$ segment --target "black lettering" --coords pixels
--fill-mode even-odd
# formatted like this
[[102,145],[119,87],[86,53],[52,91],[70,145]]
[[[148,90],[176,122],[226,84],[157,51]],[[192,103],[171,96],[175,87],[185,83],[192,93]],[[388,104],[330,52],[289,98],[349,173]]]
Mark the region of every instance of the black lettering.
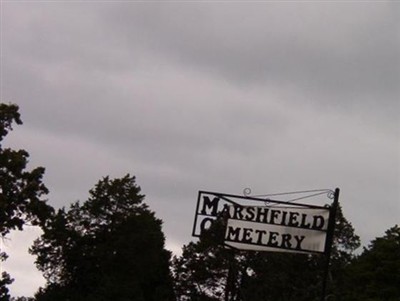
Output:
[[281,247],[286,249],[290,249],[292,245],[290,241],[291,239],[291,235],[289,234],[282,234],[282,236]]
[[245,218],[246,220],[251,221],[253,220],[255,216],[255,211],[254,213],[255,208],[251,206],[247,206],[249,207],[246,207],[246,214]]
[[297,245],[296,245],[295,249],[302,250],[301,245],[301,244],[305,238],[305,236],[299,236],[295,235],[294,238],[296,241]]
[[297,212],[290,212],[289,215],[289,221],[288,226],[293,227],[297,227],[299,226],[299,222],[297,220],[298,215],[299,217],[299,213]]
[[271,224],[276,224],[275,220],[276,220],[281,212],[280,210],[271,210],[270,223]]
[[224,218],[231,218],[230,210],[230,206],[228,204],[224,204],[223,207],[223,208],[220,213],[220,217],[221,216]]
[[303,228],[310,228],[311,224],[309,223],[307,223],[307,214],[304,214],[303,212],[301,220],[301,224],[300,227]]
[[257,243],[259,245],[263,244],[262,243],[262,239],[264,233],[265,234],[268,232],[264,230],[255,230],[255,234],[256,233],[258,234]]
[[251,234],[253,231],[253,229],[249,228],[243,228],[243,233],[242,242],[245,243],[251,243],[252,241]]
[[226,240],[230,241],[234,241],[239,242],[239,236],[241,228],[234,228],[230,226],[229,225],[226,237]]
[[324,217],[319,215],[313,217],[313,222],[312,229],[319,230],[323,229],[325,222]]
[[269,238],[267,244],[269,246],[276,247],[278,246],[277,237],[280,234],[277,232],[269,232]]
[[[200,228],[201,234],[204,230],[208,230],[211,226],[214,221],[214,219],[210,218],[206,217],[208,218],[204,218],[201,222],[200,224]],[[206,225],[208,221],[209,223],[209,224],[207,227]]]
[[[220,199],[216,197],[211,201],[209,197],[205,196],[203,198],[203,206],[201,212],[202,215],[211,215],[216,216],[217,214],[218,208],[218,204]],[[208,214],[207,209],[211,210],[211,213],[209,213]]]
[[286,223],[287,213],[286,211],[282,211],[282,216],[281,223],[279,224],[284,225],[286,225],[287,221]]
[[243,219],[243,215],[242,213],[243,207],[241,206],[234,206],[234,212],[233,219],[237,219],[241,220]]
[[267,223],[267,218],[269,210],[268,208],[262,207],[257,207],[257,211],[256,220],[258,222]]

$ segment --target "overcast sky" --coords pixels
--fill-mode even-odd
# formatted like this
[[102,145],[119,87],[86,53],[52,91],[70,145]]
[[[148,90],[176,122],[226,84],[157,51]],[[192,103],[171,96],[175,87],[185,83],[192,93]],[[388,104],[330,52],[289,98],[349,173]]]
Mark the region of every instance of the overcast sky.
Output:
[[[88,192],[102,176],[120,177],[128,173],[135,174],[149,205],[163,221],[168,248],[176,252],[190,240],[198,189],[239,194],[248,186],[256,194],[339,187],[345,215],[362,239],[364,245],[400,221],[400,2],[331,2],[193,1],[189,2],[93,1],[1,1],[1,101],[19,104],[24,124],[16,128],[6,140],[7,146],[26,149],[31,154],[30,167],[42,166],[46,168],[45,182],[50,190],[49,203],[57,208],[88,197]],[[11,255],[5,268],[17,279],[12,288],[14,295],[31,295],[43,281],[34,267],[26,249],[38,230],[31,229],[5,242]]]

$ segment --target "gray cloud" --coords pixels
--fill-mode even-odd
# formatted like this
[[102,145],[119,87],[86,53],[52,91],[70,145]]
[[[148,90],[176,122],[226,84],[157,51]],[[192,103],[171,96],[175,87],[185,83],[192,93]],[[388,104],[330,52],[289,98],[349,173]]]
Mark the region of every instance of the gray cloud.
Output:
[[197,191],[202,189],[241,194],[244,187],[251,187],[255,194],[314,188],[342,188],[342,204],[346,214],[366,243],[398,221],[400,189],[399,94],[399,59],[398,4],[386,2],[372,3],[279,3],[275,2],[231,3],[181,3],[29,2],[2,3],[2,99],[19,103],[25,124],[13,132],[7,140],[10,146],[24,148],[31,152],[31,166],[46,166],[46,182],[50,189],[49,202],[58,207],[79,199],[85,200],[89,189],[104,175],[121,176],[128,172],[136,174],[150,205],[163,220],[169,246],[175,249],[189,241]]
[[392,98],[385,97],[385,101],[394,101],[393,96],[398,96],[399,65],[397,51],[399,44],[397,4],[389,3],[374,4],[368,3],[357,4],[341,3],[245,3],[228,4],[192,3],[184,5],[167,3],[163,5],[154,5],[134,6],[123,11],[116,9],[113,14],[107,13],[113,24],[134,45],[138,36],[147,43],[152,50],[167,53],[183,64],[195,64],[197,68],[216,72],[238,84],[256,83],[262,85],[269,82],[291,86],[301,86],[302,90],[317,90],[321,93],[342,94],[343,101],[356,101],[352,98],[357,94],[382,96],[382,92]]

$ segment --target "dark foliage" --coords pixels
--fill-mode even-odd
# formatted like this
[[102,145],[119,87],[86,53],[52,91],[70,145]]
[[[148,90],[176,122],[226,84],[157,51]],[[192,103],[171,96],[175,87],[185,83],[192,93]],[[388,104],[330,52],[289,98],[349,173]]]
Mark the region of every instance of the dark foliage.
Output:
[[371,242],[370,246],[364,249],[363,253],[345,270],[345,278],[343,292],[341,300],[351,301],[352,300],[385,301],[393,301],[400,300],[400,227],[397,225],[387,230],[385,236],[377,238]]
[[[29,171],[27,169],[29,154],[24,150],[14,150],[3,147],[3,141],[6,136],[12,129],[13,123],[22,124],[18,106],[13,104],[6,104],[0,103],[0,239],[4,239],[9,232],[13,230],[22,230],[24,225],[39,225],[44,226],[48,217],[52,212],[52,208],[48,206],[42,197],[49,192],[42,181],[45,168],[39,167]],[[8,290],[7,285],[11,284],[12,280],[8,274],[4,272],[0,281],[0,300],[9,300]],[[4,261],[8,256],[0,249],[0,261]]]
[[26,171],[29,155],[25,150],[14,150],[7,148],[3,148],[2,144],[5,137],[12,128],[12,123],[22,124],[18,110],[18,106],[12,105],[0,104],[0,201],[0,235],[3,237],[12,230],[22,230],[24,224],[29,223],[33,225],[43,225],[51,211],[51,207],[49,207],[41,197],[49,192],[42,182],[42,178],[44,173],[44,168],[40,167],[34,169],[30,171]]
[[31,251],[37,256],[37,266],[43,273],[48,282],[46,287],[41,289],[36,296],[37,301],[52,300],[96,301],[105,300],[131,300],[146,301],[173,300],[172,280],[170,276],[169,265],[170,253],[164,249],[164,236],[161,229],[161,220],[157,219],[143,202],[144,196],[140,194],[140,188],[135,183],[135,178],[128,175],[122,178],[111,180],[107,177],[102,179],[90,193],[89,199],[82,204],[78,202],[72,204],[69,210],[61,209],[53,217],[50,224],[44,229],[44,234],[35,243]]

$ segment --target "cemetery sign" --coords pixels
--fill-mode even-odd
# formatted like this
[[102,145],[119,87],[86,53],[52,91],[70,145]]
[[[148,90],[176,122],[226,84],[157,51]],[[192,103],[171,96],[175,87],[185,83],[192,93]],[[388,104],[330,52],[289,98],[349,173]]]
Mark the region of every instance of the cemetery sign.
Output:
[[203,231],[207,231],[217,219],[223,219],[226,226],[224,240],[225,246],[240,250],[271,251],[312,254],[319,253],[325,255],[328,251],[329,240],[334,225],[330,220],[332,213],[332,206],[319,206],[287,202],[243,196],[232,195],[213,192],[199,191],[192,236],[200,237]]

